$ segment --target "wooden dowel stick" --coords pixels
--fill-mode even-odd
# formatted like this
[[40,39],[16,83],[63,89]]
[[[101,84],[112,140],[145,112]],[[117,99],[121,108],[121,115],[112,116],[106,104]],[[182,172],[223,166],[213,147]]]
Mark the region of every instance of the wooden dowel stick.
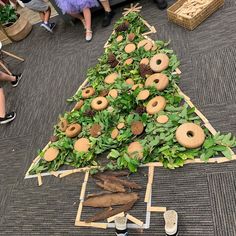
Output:
[[105,229],[107,228],[107,223],[96,223],[90,222],[92,223],[87,223],[80,221],[76,221],[75,224],[75,226],[87,227],[91,227]]
[[120,217],[124,217],[125,216],[124,212],[122,212],[120,213],[108,218],[107,221],[109,223],[113,221],[115,221],[116,218]]
[[1,50],[2,52],[9,56],[21,61],[24,61],[24,59],[11,53],[4,50]]
[[40,173],[36,175],[38,176],[38,186],[41,186],[42,184],[42,177]]
[[166,207],[155,207],[151,206],[146,209],[150,212],[165,212],[166,211]]
[[128,220],[129,220],[137,225],[141,227],[143,226],[143,222],[135,217],[129,214],[126,215],[126,216]]
[[75,222],[77,222],[81,220],[81,216],[83,207],[83,203],[81,200],[78,208]]

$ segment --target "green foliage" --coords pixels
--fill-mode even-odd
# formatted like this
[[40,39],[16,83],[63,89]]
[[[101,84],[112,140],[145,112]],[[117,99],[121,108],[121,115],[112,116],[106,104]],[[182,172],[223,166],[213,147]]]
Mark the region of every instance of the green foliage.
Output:
[[11,5],[7,4],[4,6],[0,6],[0,22],[2,25],[6,25],[13,24],[18,18],[17,14],[15,10]]

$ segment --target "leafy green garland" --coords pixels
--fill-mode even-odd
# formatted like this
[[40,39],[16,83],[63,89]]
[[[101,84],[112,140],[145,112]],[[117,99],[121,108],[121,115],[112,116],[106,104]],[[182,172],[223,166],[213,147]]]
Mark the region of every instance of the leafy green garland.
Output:
[[[110,45],[99,59],[99,63],[94,67],[88,70],[87,77],[89,83],[96,91],[93,97],[84,100],[84,104],[79,111],[66,112],[63,116],[69,123],[79,123],[83,127],[81,132],[78,137],[73,139],[66,137],[64,133],[60,131],[56,124],[54,134],[60,139],[49,146],[59,148],[60,152],[59,155],[54,161],[48,162],[43,159],[44,151],[42,151],[38,154],[42,157],[37,164],[32,167],[30,174],[39,173],[45,171],[57,170],[63,165],[78,167],[101,165],[105,168],[114,169],[118,169],[129,168],[130,171],[135,172],[140,164],[151,162],[162,162],[164,167],[172,169],[183,166],[186,160],[198,157],[207,162],[211,157],[216,156],[221,152],[228,158],[232,158],[228,147],[232,147],[236,146],[236,139],[231,134],[223,135],[219,133],[213,137],[207,129],[203,127],[206,137],[204,144],[200,148],[194,149],[188,149],[180,145],[175,138],[175,131],[182,124],[188,122],[193,122],[201,126],[201,120],[194,112],[194,108],[190,108],[187,104],[183,102],[183,98],[178,93],[175,87],[179,80],[179,76],[172,74],[180,64],[176,56],[173,51],[167,48],[168,44],[162,41],[154,41],[157,47],[157,51],[145,51],[144,48],[140,48],[129,54],[124,53],[124,49],[128,42],[127,35],[132,32],[136,35],[133,43],[137,44],[141,40],[145,38],[141,35],[148,30],[137,13],[131,13],[121,18],[116,24],[115,28],[123,22],[128,20],[129,26],[127,31],[112,34],[109,40]],[[167,104],[165,110],[151,116],[144,112],[143,108],[148,103],[137,100],[137,95],[142,89],[138,88],[132,91],[130,86],[123,81],[131,77],[135,83],[144,83],[145,79],[140,76],[139,68],[139,64],[142,58],[150,58],[159,52],[167,54],[170,59],[169,67],[161,73],[167,74],[169,81],[169,86],[163,91],[157,91],[154,87],[148,88],[150,95],[149,99],[159,95],[165,97]],[[100,91],[115,89],[119,90],[119,95],[115,100],[110,96],[106,97],[109,102],[109,108],[105,110],[95,112],[91,110],[90,104],[92,100],[99,95]],[[138,160],[134,158],[130,158],[127,152],[128,145],[134,141],[139,141],[144,148],[144,154],[142,160]],[[74,144],[77,138],[87,137],[90,141],[91,146],[88,153],[80,153],[74,150]],[[137,137],[133,135],[130,128],[131,124],[134,120],[141,121],[145,127],[145,133]],[[89,130],[93,123],[98,123],[102,128],[102,133],[98,138],[91,137]],[[115,139],[111,139],[111,131],[121,122],[125,123],[125,128],[120,130],[119,136]],[[113,53],[119,61],[119,65],[112,69],[107,62],[109,53]],[[109,85],[104,83],[104,78],[115,71],[119,76],[114,83]],[[165,124],[160,124],[156,122],[157,115],[166,114],[170,120]],[[68,99],[69,102],[75,102],[80,100],[82,91],[78,91],[72,98]],[[131,57],[134,62],[130,65],[124,65],[125,60]],[[124,40],[118,43],[116,39],[118,35],[122,35]],[[108,153],[107,158],[99,157],[99,154]]]

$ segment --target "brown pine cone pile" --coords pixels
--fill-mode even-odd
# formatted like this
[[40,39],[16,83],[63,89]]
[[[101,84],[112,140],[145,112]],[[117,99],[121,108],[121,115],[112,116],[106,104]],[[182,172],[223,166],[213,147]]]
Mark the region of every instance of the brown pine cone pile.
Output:
[[137,107],[135,111],[136,113],[141,114],[142,114],[146,112],[146,108],[143,106],[137,106]]
[[112,53],[111,52],[108,56],[108,65],[109,63],[112,68],[113,68],[117,66],[119,62],[116,58],[114,54]]
[[117,26],[115,30],[117,32],[127,31],[129,27],[129,22],[128,21],[124,21],[124,22]]
[[95,111],[90,109],[91,110],[88,110],[83,113],[85,116],[92,117],[94,116],[96,112]]
[[149,65],[141,64],[140,63],[139,69],[141,77],[146,78],[147,75],[152,75],[153,73],[153,72],[150,67]]

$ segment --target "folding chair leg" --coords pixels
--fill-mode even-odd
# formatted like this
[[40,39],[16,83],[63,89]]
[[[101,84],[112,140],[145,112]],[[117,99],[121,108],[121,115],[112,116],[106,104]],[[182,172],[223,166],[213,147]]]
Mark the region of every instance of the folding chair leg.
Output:
[[9,52],[2,50],[1,49],[2,53],[4,53],[9,56],[21,61],[24,61],[24,59],[13,54]]

